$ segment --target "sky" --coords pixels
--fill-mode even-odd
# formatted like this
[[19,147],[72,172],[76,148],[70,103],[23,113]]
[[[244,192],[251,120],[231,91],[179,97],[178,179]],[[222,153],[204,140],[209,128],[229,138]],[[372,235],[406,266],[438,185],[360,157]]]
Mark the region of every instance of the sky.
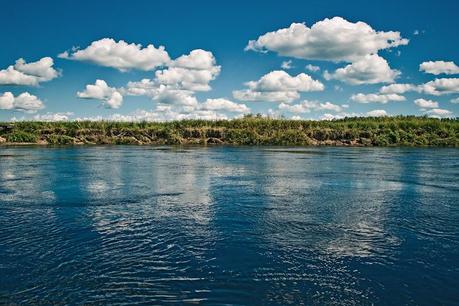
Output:
[[0,121],[31,120],[85,120],[156,121],[190,119],[232,119],[251,113],[284,118],[324,120],[354,116],[424,115],[441,118],[459,117],[459,20],[456,16],[459,9],[458,1],[225,1],[36,1],[1,1],[0,36]]

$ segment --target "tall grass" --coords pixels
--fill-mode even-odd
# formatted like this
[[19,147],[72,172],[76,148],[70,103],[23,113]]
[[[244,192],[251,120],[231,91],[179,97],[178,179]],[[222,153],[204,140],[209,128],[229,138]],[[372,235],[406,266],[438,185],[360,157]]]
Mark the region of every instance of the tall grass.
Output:
[[459,146],[459,119],[439,119],[413,116],[349,118],[339,120],[327,121],[296,120],[263,118],[255,116],[247,116],[241,119],[212,121],[198,120],[187,120],[167,122],[123,122],[101,121],[36,122],[30,121],[11,123],[0,123],[0,136],[12,143],[33,143],[37,142],[53,144],[201,144],[217,143],[243,145],[357,145],[390,146],[398,145],[411,146]]

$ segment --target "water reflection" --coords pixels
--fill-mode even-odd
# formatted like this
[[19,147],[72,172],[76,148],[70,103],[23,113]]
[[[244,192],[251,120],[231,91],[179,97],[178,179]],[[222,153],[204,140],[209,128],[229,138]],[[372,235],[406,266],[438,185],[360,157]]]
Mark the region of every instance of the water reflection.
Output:
[[[458,286],[459,267],[455,259],[459,256],[458,150],[319,148],[315,149],[237,148],[228,147],[200,148],[107,147],[5,148],[0,158],[0,292],[12,303],[95,303],[106,302],[171,303],[296,304],[402,304],[410,302],[447,304],[455,299]],[[428,284],[436,294],[428,295],[421,289]]]

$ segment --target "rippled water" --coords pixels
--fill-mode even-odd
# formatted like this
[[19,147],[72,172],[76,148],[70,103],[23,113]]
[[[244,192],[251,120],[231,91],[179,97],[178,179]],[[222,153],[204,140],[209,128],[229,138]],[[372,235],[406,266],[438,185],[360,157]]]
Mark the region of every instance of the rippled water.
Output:
[[339,148],[249,148],[222,147],[198,148],[105,146],[101,147],[6,147],[0,148],[0,303],[56,303],[89,304],[103,302],[113,304],[136,303],[159,304],[184,302],[212,304],[373,304],[453,304],[459,302],[459,149]]

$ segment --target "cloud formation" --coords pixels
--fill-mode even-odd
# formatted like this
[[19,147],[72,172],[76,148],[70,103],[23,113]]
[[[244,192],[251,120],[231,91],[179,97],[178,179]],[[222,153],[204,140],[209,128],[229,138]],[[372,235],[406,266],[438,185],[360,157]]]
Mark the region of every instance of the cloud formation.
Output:
[[162,122],[166,121],[185,120],[195,119],[208,120],[224,120],[229,118],[226,115],[218,113],[214,111],[204,110],[197,110],[185,113],[174,110],[171,106],[167,106],[159,105],[152,111],[142,110],[138,110],[130,114],[125,115],[123,114],[114,114],[107,117],[103,117],[101,116],[76,118],[75,120],[80,121],[87,121],[85,120],[94,121],[106,120],[115,121],[126,122],[157,121]]
[[28,63],[22,58],[16,60],[15,64],[11,65],[7,68],[0,71],[0,85],[12,85],[35,86],[39,85],[39,83],[49,81],[59,76],[59,72],[53,68],[54,62],[52,58],[48,57],[44,57],[37,61]]
[[452,116],[452,112],[448,110],[444,109],[435,108],[425,112],[429,117],[438,118],[447,118]]
[[320,118],[320,120],[333,120],[342,119],[348,117],[375,117],[388,116],[388,113],[384,110],[380,109],[376,109],[365,113],[346,113],[344,112],[336,114],[324,113]]
[[209,91],[211,88],[209,83],[219,75],[221,68],[220,66],[216,65],[216,60],[211,52],[200,49],[192,50],[188,55],[183,55],[170,63],[170,67],[166,69],[156,71],[155,76],[155,82],[159,85],[168,85],[172,86],[176,89],[195,91]]
[[33,116],[33,120],[40,121],[56,122],[57,121],[68,121],[73,114],[72,112],[58,113],[49,113],[49,112],[45,114],[38,114]]
[[16,97],[10,92],[4,92],[0,97],[0,109],[9,110],[15,110],[29,113],[33,113],[40,109],[44,108],[44,104],[40,99],[35,96],[30,94],[27,92],[22,93]]
[[151,71],[158,67],[163,66],[169,63],[170,57],[163,46],[156,47],[151,43],[147,47],[143,48],[141,44],[128,43],[123,40],[116,41],[110,38],[104,38],[93,42],[89,46],[84,49],[73,51],[66,51],[58,55],[61,58],[74,60],[91,62],[101,66],[110,67],[117,69],[124,72],[132,69],[136,69],[146,71]]
[[322,103],[317,101],[311,101],[305,100],[301,102],[302,103],[292,105],[284,103],[279,104],[279,108],[280,110],[284,110],[293,113],[309,113],[312,111],[328,111],[341,112],[343,109],[343,107],[336,104],[334,104],[330,102],[326,102]]
[[356,102],[365,104],[368,103],[380,103],[385,104],[392,101],[399,102],[405,101],[406,99],[405,97],[397,94],[367,94],[359,93],[351,96],[351,100]]
[[321,68],[319,66],[311,65],[313,64],[309,64],[305,66],[305,69],[311,72],[316,72],[320,71]]
[[286,70],[291,69],[293,68],[292,64],[292,60],[286,60],[288,61],[283,61],[281,65],[281,68]]
[[386,111],[381,109],[377,109],[377,110],[370,111],[366,113],[367,116],[374,117],[378,117],[387,116],[387,112]]
[[126,88],[119,89],[119,92],[125,95],[140,96],[147,96],[157,103],[166,104],[172,104],[182,106],[186,106],[190,111],[198,106],[198,101],[194,95],[196,92],[207,91],[211,90],[210,83],[219,75],[221,67],[216,64],[216,60],[211,52],[200,49],[191,50],[189,54],[180,56],[176,60],[169,62],[169,67],[155,72],[155,78],[151,79],[145,79],[135,82],[128,82]]
[[280,55],[303,59],[321,60],[352,62],[357,61],[368,55],[376,54],[381,50],[408,44],[408,40],[401,37],[400,33],[392,31],[387,32],[381,31],[376,31],[370,26],[363,22],[350,22],[340,17],[336,17],[329,19],[327,18],[314,24],[309,28],[303,23],[292,23],[289,28],[285,28],[272,32],[267,33],[249,42],[245,49],[261,52],[273,51]]
[[423,108],[438,108],[439,106],[438,102],[432,100],[428,100],[420,98],[421,99],[416,99],[414,102],[418,107]]
[[85,90],[81,92],[77,92],[77,97],[84,99],[94,99],[102,101],[102,104],[108,108],[119,108],[122,104],[123,100],[123,96],[121,94],[116,88],[110,87],[107,84],[104,80],[97,79],[94,85],[90,84],[86,86]]
[[441,61],[427,61],[429,62],[424,62],[420,64],[419,69],[419,71],[422,71],[426,73],[435,74],[433,75],[446,74],[450,75],[453,74],[459,74],[459,66],[457,66],[454,62],[450,61],[451,62]]
[[410,84],[393,84],[386,86],[381,87],[380,93],[387,94],[402,94],[408,92],[415,92],[427,94],[437,96],[449,94],[459,93],[459,78],[438,78],[423,84],[418,85]]
[[387,61],[383,58],[377,55],[366,55],[366,56],[353,63],[338,69],[332,73],[325,71],[324,78],[328,80],[334,79],[353,85],[387,83],[392,83],[401,73],[400,71],[391,69]]
[[416,85],[410,84],[391,84],[389,85],[383,86],[379,91],[380,93],[385,94],[403,94],[410,91],[418,91],[418,87]]
[[248,113],[250,112],[250,108],[249,108],[244,104],[239,104],[226,99],[220,98],[216,99],[208,99],[203,103],[199,106],[203,110],[209,110],[214,111],[219,110],[223,110],[231,112],[242,113]]
[[286,71],[276,70],[278,71],[273,71],[263,76],[258,81],[251,81],[244,83],[249,89],[232,91],[234,98],[243,101],[256,101],[279,102],[283,102],[288,103],[300,97],[299,92],[323,91],[325,87],[320,81],[312,79],[308,74],[301,73],[296,76],[290,76]]
[[455,93],[459,93],[459,78],[439,78],[441,79],[436,79],[427,83],[420,85],[419,89],[424,93],[437,96],[442,95]]

